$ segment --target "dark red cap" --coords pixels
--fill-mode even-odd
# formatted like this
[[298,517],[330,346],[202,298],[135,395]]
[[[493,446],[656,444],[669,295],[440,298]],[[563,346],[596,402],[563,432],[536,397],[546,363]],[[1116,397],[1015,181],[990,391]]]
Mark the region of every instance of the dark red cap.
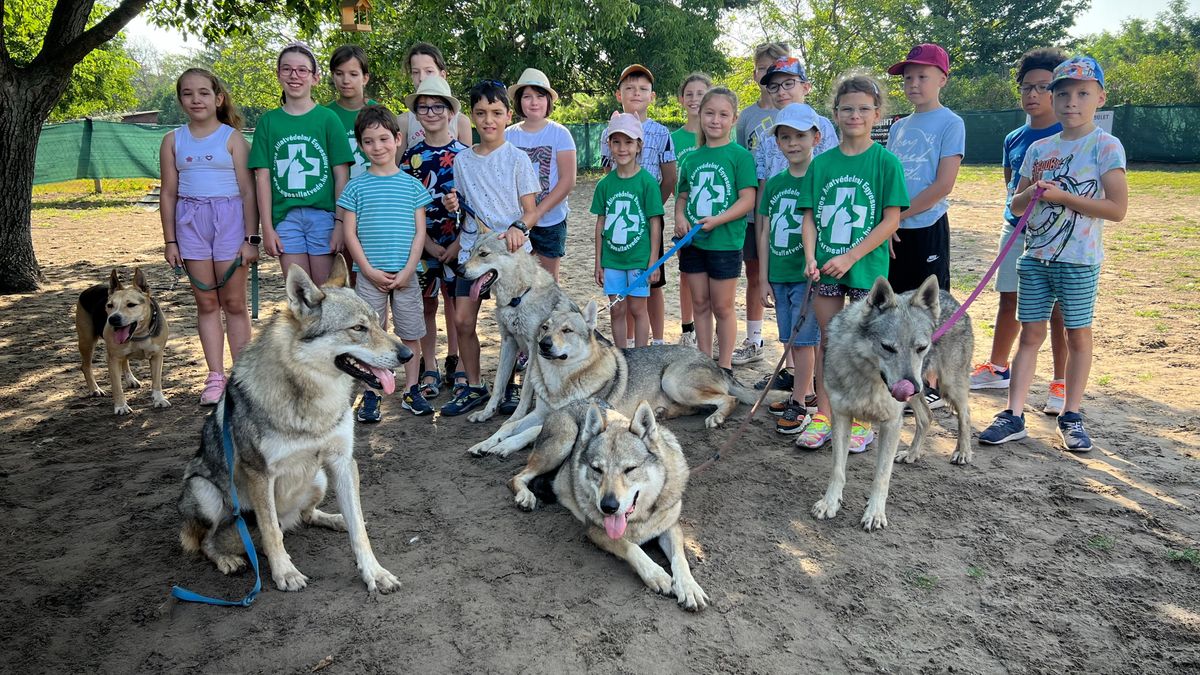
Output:
[[949,76],[950,71],[949,56],[945,49],[936,44],[927,43],[918,45],[912,48],[904,60],[891,66],[887,71],[890,76],[902,75],[906,66],[913,64],[935,66]]

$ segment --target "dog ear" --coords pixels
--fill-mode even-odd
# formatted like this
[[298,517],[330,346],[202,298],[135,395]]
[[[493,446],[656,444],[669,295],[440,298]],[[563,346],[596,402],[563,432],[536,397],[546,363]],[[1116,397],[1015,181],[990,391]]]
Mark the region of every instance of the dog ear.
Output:
[[581,441],[585,443],[593,437],[600,434],[605,430],[607,423],[605,412],[594,402],[589,405],[584,421],[584,424],[581,433]]
[[328,278],[322,286],[329,287],[346,287],[348,280],[348,271],[343,256],[334,254],[332,267]]
[[652,407],[646,400],[642,400],[638,405],[631,420],[629,430],[630,432],[648,442],[653,436],[657,435],[657,421]]
[[117,269],[114,268],[111,272],[109,283],[109,294],[111,294],[122,289],[122,286]]
[[316,285],[300,266],[293,264],[288,271],[286,282],[286,292],[288,299],[289,309],[298,318],[310,314],[314,311],[319,309],[325,295]]
[[936,275],[930,275],[916,290],[911,297],[910,302],[911,306],[925,309],[931,313],[936,322],[940,316],[940,289]]
[[594,300],[590,300],[582,312],[585,322],[588,325],[589,329],[595,330],[597,325],[598,315],[598,305]]
[[141,267],[135,268],[133,282],[135,288],[148,295],[150,294],[150,289]]
[[879,311],[896,306],[896,296],[888,280],[882,276],[878,276],[867,296],[866,301],[870,306]]

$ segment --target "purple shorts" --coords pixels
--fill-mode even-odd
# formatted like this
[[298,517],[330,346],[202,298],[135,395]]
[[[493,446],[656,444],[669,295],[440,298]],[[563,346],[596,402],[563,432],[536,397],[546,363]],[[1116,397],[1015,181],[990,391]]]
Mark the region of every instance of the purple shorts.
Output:
[[198,198],[180,196],[176,205],[176,239],[181,256],[186,260],[203,260],[230,261],[236,258],[244,241],[245,229],[241,197],[216,197]]

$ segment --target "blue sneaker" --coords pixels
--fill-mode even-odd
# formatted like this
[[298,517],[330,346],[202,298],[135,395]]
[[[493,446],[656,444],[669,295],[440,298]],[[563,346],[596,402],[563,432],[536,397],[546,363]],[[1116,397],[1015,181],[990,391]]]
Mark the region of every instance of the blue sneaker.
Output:
[[1083,420],[1081,414],[1077,412],[1067,412],[1057,416],[1058,431],[1066,449],[1071,452],[1085,453],[1091,450],[1093,446],[1090,438],[1084,429]]
[[1006,410],[996,415],[991,425],[979,434],[979,442],[983,444],[998,445],[1010,441],[1022,439],[1028,436],[1023,415],[1019,416],[1013,414],[1012,410]]
[[402,407],[417,416],[429,415],[433,413],[433,409],[423,396],[421,392],[420,385],[414,385],[402,396]]
[[509,415],[515,412],[520,403],[521,389],[521,385],[511,382],[506,386],[504,397],[497,410],[500,414]]
[[454,398],[440,408],[440,415],[450,417],[457,416],[467,412],[489,401],[489,393],[485,384],[478,387],[467,386],[455,389]]
[[371,390],[366,390],[363,394],[359,405],[356,410],[356,418],[358,422],[365,423],[377,423],[381,420],[380,401],[380,396]]

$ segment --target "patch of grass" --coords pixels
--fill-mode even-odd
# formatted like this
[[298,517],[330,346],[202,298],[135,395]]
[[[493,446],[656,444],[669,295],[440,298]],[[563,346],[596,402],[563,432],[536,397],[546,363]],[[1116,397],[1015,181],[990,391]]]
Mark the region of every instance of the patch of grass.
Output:
[[70,210],[125,207],[135,202],[147,193],[155,181],[150,179],[113,179],[101,181],[103,193],[95,194],[93,180],[80,180],[35,186],[32,193],[34,211],[59,209]]
[[1096,382],[1098,386],[1105,387],[1111,384],[1113,380],[1112,376],[1108,374],[1104,374],[1096,377]]
[[1107,552],[1113,549],[1115,545],[1115,541],[1113,538],[1106,535],[1094,535],[1088,539],[1086,543],[1088,547],[1094,550]]
[[1137,376],[1138,382],[1146,383],[1151,381],[1154,377],[1153,373],[1147,372],[1141,373]]
[[1140,318],[1161,318],[1162,314],[1160,310],[1152,309],[1142,309],[1138,310],[1135,310],[1134,315]]
[[952,289],[968,294],[975,289],[983,275],[976,273],[968,273],[952,277],[951,282]]
[[1147,193],[1196,196],[1200,194],[1200,172],[1191,167],[1167,168],[1157,168],[1153,170],[1147,170],[1136,167],[1132,167],[1127,176],[1129,187],[1131,193]]
[[977,580],[984,578],[986,573],[982,567],[972,565],[967,568],[966,572],[968,577]]
[[1161,322],[1155,322],[1153,329],[1156,332],[1164,334],[1170,332],[1171,328],[1169,324],[1159,321]]
[[917,588],[928,591],[933,589],[937,586],[938,580],[936,576],[925,574],[918,570],[912,569],[905,572],[905,580],[910,584]]
[[1181,562],[1190,564],[1193,568],[1200,569],[1200,550],[1193,548],[1187,548],[1182,550],[1169,550],[1167,553],[1168,560],[1175,562]]

